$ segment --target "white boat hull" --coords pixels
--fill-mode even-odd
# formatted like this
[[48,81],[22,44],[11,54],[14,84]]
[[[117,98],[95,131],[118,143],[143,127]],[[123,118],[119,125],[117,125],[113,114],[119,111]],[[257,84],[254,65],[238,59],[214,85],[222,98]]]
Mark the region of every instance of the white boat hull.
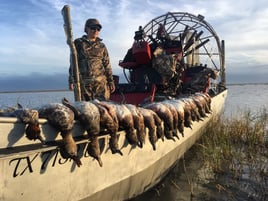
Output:
[[[119,146],[124,155],[112,154],[108,144],[109,136],[105,135],[100,138],[102,154],[103,167],[100,167],[97,161],[92,159],[86,152],[87,140],[83,139],[77,141],[82,163],[82,167],[77,167],[75,163],[69,159],[63,159],[58,151],[57,144],[49,146],[43,146],[37,141],[31,141],[26,138],[24,132],[24,125],[13,118],[0,118],[0,132],[1,136],[0,147],[0,200],[13,201],[22,200],[49,201],[100,200],[125,200],[137,196],[152,187],[159,182],[181,157],[196,141],[200,137],[202,130],[212,118],[222,110],[227,94],[227,90],[212,98],[211,104],[213,113],[203,120],[205,121],[194,122],[192,128],[185,128],[185,135],[178,140],[174,141],[165,139],[164,141],[160,140],[156,143],[156,149],[154,152],[147,136],[145,144],[142,148],[132,146],[127,143],[124,132],[119,132]],[[45,120],[40,120],[43,133],[47,141],[52,141],[61,139],[56,130],[49,126]],[[74,136],[78,136],[85,132],[77,124],[75,127]]]

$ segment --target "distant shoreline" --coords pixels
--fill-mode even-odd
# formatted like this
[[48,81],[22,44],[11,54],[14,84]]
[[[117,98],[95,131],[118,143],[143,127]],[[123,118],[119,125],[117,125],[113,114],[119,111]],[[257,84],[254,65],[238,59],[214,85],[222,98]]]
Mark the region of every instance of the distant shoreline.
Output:
[[47,90],[27,90],[11,91],[0,91],[0,93],[30,93],[45,92],[66,92],[70,90],[64,89],[49,89]]
[[[0,93],[30,93],[45,92],[66,92],[70,90],[66,89],[49,89],[45,90],[39,89],[41,90],[22,90],[6,91],[0,91]],[[247,85],[268,85],[268,83],[230,83],[225,85],[229,86],[240,85],[240,86]]]
[[268,83],[230,83],[225,85],[228,85],[226,86],[240,85],[268,85]]

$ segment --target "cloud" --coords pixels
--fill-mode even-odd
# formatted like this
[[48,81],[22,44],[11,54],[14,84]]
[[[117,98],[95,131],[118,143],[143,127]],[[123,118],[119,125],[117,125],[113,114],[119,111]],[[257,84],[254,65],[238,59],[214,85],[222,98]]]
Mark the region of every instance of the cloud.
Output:
[[122,70],[118,67],[118,61],[123,58],[128,48],[132,45],[134,33],[137,29],[139,25],[145,25],[152,19],[169,11],[174,12],[186,12],[204,15],[206,20],[212,25],[220,37],[226,41],[226,61],[227,67],[230,72],[239,73],[248,72],[258,69],[264,74],[268,75],[268,62],[266,58],[268,57],[268,39],[267,35],[268,23],[268,2],[265,0],[258,0],[258,2],[251,0],[239,0],[235,1],[229,0],[222,1],[206,0],[190,0],[186,1],[180,0],[171,0],[167,1],[153,0],[139,0],[135,1],[123,0],[83,0],[79,1],[75,0],[27,0],[23,1],[12,1],[0,2],[0,36],[1,40],[0,53],[0,73],[5,76],[24,75],[29,75],[33,72],[37,72],[40,74],[66,74],[69,64],[69,48],[66,43],[61,12],[62,7],[67,4],[70,4],[74,38],[79,37],[84,34],[83,31],[84,24],[87,18],[94,17],[98,18],[103,25],[103,29],[100,34],[108,48],[114,72],[118,73]]

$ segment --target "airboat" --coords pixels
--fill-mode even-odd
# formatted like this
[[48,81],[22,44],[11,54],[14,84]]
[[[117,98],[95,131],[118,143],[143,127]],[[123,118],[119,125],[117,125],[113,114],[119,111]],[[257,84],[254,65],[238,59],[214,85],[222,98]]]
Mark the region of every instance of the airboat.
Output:
[[[86,132],[77,122],[73,131],[73,136],[77,145],[79,154],[83,165],[79,169],[73,160],[61,156],[59,149],[60,138],[57,130],[50,125],[46,119],[39,119],[42,133],[46,141],[45,145],[37,141],[30,141],[25,136],[25,125],[14,117],[0,117],[0,131],[1,135],[0,146],[0,200],[14,201],[19,200],[34,200],[38,201],[53,200],[58,201],[91,200],[127,200],[140,195],[160,182],[184,154],[198,140],[207,124],[214,118],[222,112],[227,94],[227,90],[225,86],[225,66],[224,41],[221,41],[212,27],[202,15],[195,15],[184,12],[169,12],[151,20],[147,25],[138,27],[134,35],[134,40],[125,57],[119,63],[128,81],[127,83],[120,83],[119,77],[115,75],[116,85],[116,92],[112,94],[111,99],[121,104],[131,104],[139,106],[151,102],[161,101],[165,98],[170,100],[183,98],[198,93],[210,95],[210,104],[211,110],[202,121],[193,121],[191,127],[184,127],[184,135],[175,140],[157,140],[154,151],[148,138],[148,129],[147,129],[145,142],[142,148],[128,144],[126,138],[124,129],[118,132],[118,142],[122,155],[111,153],[109,146],[109,134],[105,133],[99,136],[103,165],[101,168],[98,163],[85,152],[88,142],[82,135]],[[170,59],[175,55],[176,64],[172,70],[173,75],[168,74],[165,83],[152,59],[158,56],[154,53],[160,47]],[[202,73],[208,68],[215,70],[219,76],[211,77],[211,73]],[[204,83],[195,82],[196,75],[201,75],[206,78]]]

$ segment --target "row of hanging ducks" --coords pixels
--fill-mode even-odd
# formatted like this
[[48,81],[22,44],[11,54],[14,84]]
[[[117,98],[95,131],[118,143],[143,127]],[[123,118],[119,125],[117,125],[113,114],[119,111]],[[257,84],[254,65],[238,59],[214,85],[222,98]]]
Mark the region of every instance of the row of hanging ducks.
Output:
[[129,144],[138,146],[142,148],[146,137],[146,127],[148,130],[148,137],[153,149],[156,150],[156,143],[158,139],[166,139],[175,141],[176,138],[179,139],[179,133],[184,137],[184,127],[191,127],[193,121],[199,121],[206,117],[211,111],[211,98],[208,94],[202,93],[197,93],[186,97],[182,97],[178,99],[156,97],[156,101],[145,103],[141,106],[137,106],[130,104],[121,104],[109,101],[102,101],[96,100],[90,101],[70,102],[64,97],[61,103],[50,103],[37,108],[32,109],[20,107],[12,111],[0,112],[0,116],[11,116],[16,117],[26,124],[26,137],[31,140],[39,139],[42,143],[46,143],[41,134],[38,118],[43,118],[47,119],[48,123],[59,131],[62,137],[62,141],[61,152],[64,158],[70,158],[74,160],[79,168],[82,164],[77,152],[77,146],[73,137],[72,132],[74,126],[75,120],[78,121],[86,132],[89,140],[87,151],[90,156],[97,160],[100,166],[102,166],[101,154],[99,142],[98,138],[101,130],[107,130],[110,136],[109,141],[109,146],[112,153],[123,155],[118,145],[118,139],[117,132],[120,130],[125,130],[127,140]]

